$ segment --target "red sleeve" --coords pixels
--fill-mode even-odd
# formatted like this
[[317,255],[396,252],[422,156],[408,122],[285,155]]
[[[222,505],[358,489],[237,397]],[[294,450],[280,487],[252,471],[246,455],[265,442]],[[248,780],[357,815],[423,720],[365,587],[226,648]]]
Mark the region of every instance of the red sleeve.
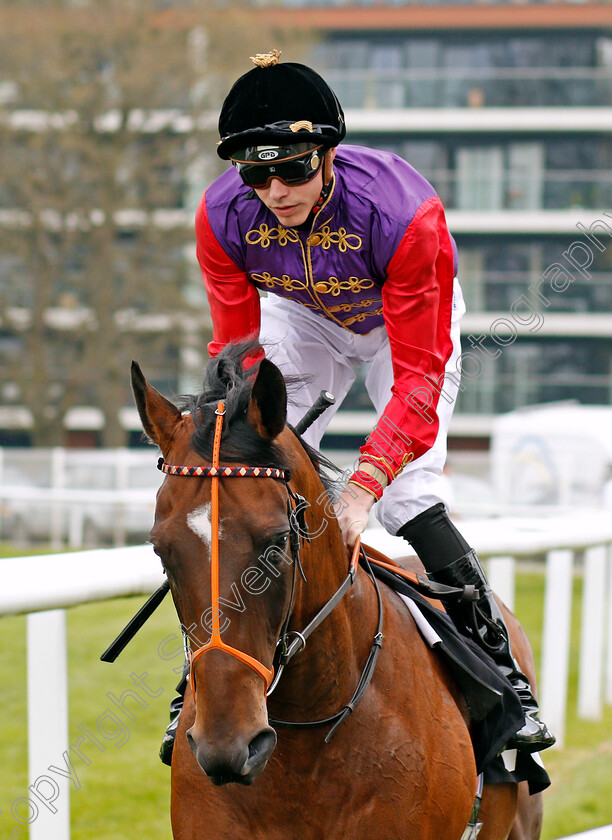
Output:
[[213,328],[213,341],[209,343],[208,350],[211,357],[215,356],[231,341],[236,341],[259,336],[260,323],[260,304],[256,287],[250,283],[245,272],[238,267],[225,252],[212,230],[208,217],[206,203],[206,194],[197,210],[195,223],[198,261],[200,265],[211,313]]
[[361,449],[361,460],[370,462],[384,470],[390,482],[407,463],[423,454],[434,444],[438,430],[437,406],[440,392],[424,377],[429,377],[441,387],[445,366],[452,352],[452,344],[450,336],[454,277],[454,256],[442,205],[438,198],[434,197],[424,202],[408,227],[388,266],[386,279],[382,291],[383,313],[390,343],[394,380],[391,398],[371,435]]

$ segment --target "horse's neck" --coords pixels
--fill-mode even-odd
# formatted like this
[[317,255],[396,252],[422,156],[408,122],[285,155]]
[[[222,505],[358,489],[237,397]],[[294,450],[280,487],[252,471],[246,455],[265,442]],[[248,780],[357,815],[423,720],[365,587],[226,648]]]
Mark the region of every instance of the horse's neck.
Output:
[[[305,515],[306,529],[302,543],[301,556],[308,584],[301,583],[294,608],[294,621],[309,620],[315,613],[334,593],[346,577],[349,567],[349,559],[333,509],[331,496],[326,490],[310,461],[304,458],[295,476],[296,490],[306,501]],[[344,611],[342,602],[335,612],[339,615]]]

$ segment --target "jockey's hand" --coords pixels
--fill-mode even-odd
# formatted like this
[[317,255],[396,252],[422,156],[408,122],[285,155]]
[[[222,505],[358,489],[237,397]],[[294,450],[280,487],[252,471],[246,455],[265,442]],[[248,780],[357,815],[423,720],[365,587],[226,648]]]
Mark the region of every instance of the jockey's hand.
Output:
[[357,485],[349,483],[344,489],[334,507],[337,519],[341,529],[344,542],[349,548],[353,548],[357,537],[368,527],[369,513],[376,499],[372,494]]

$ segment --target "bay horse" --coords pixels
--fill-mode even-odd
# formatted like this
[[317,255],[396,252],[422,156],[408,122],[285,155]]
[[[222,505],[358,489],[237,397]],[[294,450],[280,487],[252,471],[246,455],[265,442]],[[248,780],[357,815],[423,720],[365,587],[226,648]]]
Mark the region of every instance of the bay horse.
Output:
[[[461,840],[475,800],[477,776],[465,705],[457,688],[435,653],[425,644],[405,604],[388,586],[378,586],[363,568],[352,564],[352,585],[346,586],[349,561],[316,457],[286,423],[287,393],[282,373],[265,358],[251,371],[243,371],[244,346],[229,347],[207,366],[203,393],[191,398],[182,411],[150,385],[133,362],[132,386],[145,433],[161,450],[166,477],[158,493],[151,541],[162,562],[181,624],[190,641],[190,675],[173,754],[171,777],[171,819],[174,840],[441,840]],[[479,840],[538,840],[541,824],[541,800],[515,784],[484,785]],[[530,679],[534,678],[530,651],[515,619],[507,615],[518,660]],[[282,675],[267,698],[280,639],[282,649],[300,653],[285,660]],[[328,612],[306,643],[306,628],[327,604]],[[281,721],[323,722],[327,727],[282,727]],[[303,539],[299,559],[294,524],[299,520]],[[344,708],[344,718],[327,742],[326,736]],[[380,650],[375,671],[363,675]],[[381,606],[385,617],[380,635]]]

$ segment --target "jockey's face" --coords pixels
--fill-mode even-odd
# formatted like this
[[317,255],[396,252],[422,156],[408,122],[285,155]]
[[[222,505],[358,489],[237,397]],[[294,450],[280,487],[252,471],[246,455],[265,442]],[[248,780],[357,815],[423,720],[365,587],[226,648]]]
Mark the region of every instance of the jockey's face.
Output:
[[[311,181],[298,185],[287,185],[278,178],[272,178],[265,188],[255,188],[255,193],[259,198],[274,214],[282,225],[286,227],[294,227],[305,222],[314,206],[318,200],[323,187],[323,165]],[[332,161],[335,152],[335,148],[331,153]]]

